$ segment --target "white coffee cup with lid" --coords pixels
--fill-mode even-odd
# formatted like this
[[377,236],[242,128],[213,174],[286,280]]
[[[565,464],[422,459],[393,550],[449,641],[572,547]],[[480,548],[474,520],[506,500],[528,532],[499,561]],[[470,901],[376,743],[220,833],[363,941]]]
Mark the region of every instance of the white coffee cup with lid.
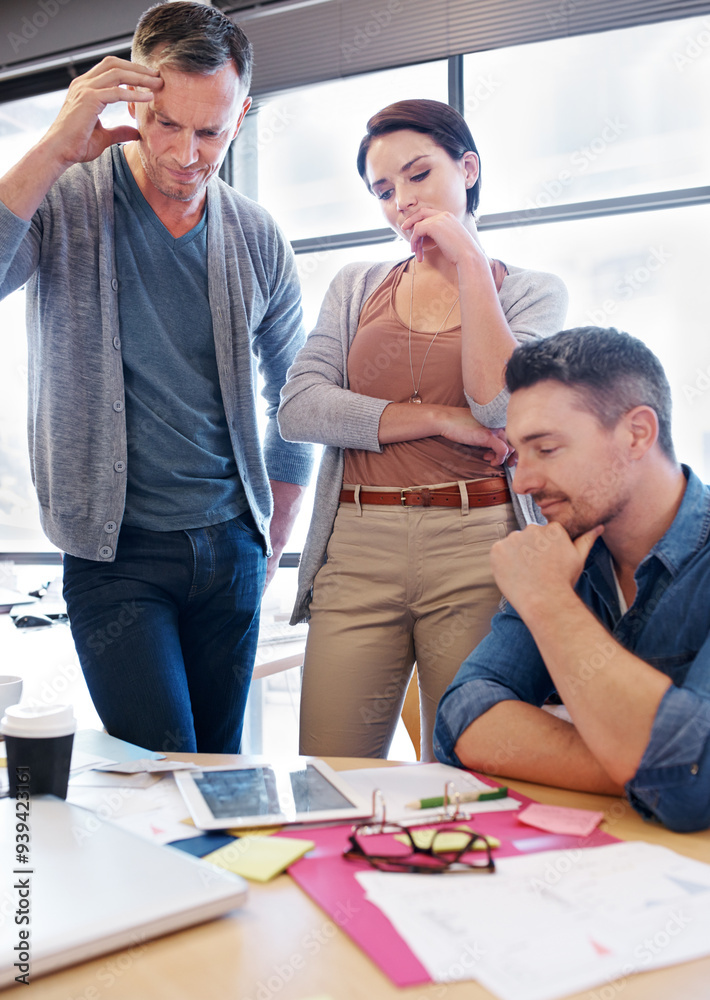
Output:
[[17,704],[8,706],[0,724],[0,730],[6,742],[10,797],[17,797],[19,791],[30,795],[51,794],[66,798],[74,734],[76,730],[76,722],[71,705],[44,705],[38,706]]

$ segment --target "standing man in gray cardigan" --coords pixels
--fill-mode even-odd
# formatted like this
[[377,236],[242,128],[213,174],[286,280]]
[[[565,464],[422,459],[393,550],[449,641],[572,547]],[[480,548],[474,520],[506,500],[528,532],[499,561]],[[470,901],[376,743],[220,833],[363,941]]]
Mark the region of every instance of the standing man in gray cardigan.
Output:
[[[148,9],[138,24],[130,62],[110,56],[72,83],[58,117],[42,140],[0,180],[0,296],[27,283],[30,454],[44,531],[64,553],[64,589],[74,640],[93,700],[109,733],[157,750],[237,752],[256,647],[261,596],[290,532],[310,471],[310,447],[284,443],[275,421],[280,389],[303,336],[299,288],[291,249],[268,214],[219,180],[216,173],[250,106],[251,46],[241,30],[216,8],[181,0]],[[125,101],[137,127],[105,129],[98,118],[107,105]],[[256,420],[255,357],[262,375],[269,422],[262,448]]]

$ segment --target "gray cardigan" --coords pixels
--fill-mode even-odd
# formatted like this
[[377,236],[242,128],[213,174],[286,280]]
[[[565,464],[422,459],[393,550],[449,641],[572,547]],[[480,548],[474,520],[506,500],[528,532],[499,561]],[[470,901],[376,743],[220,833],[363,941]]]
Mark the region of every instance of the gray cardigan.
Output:
[[[378,436],[381,413],[391,401],[354,393],[348,389],[347,368],[348,352],[357,329],[362,306],[395,265],[391,262],[374,264],[349,264],[338,273],[327,291],[316,326],[296,358],[282,392],[278,418],[282,435],[286,440],[318,442],[325,445],[318,476],[313,515],[299,570],[299,587],[291,623],[307,619],[314,578],[323,562],[338,506],[343,477],[343,450],[347,448],[382,451]],[[560,279],[551,274],[510,267],[499,294],[502,307],[512,331],[519,342],[557,332],[563,327],[567,304],[567,292]],[[481,424],[491,427],[504,427],[508,396],[504,390],[488,404],[480,406],[469,400],[473,414]],[[521,524],[536,518],[530,497],[515,498],[516,513]]]
[[[66,553],[91,560],[112,561],[123,514],[130,445],[127,441],[114,241],[113,178],[110,148],[93,162],[72,167],[53,185],[29,224],[0,203],[0,298],[27,282],[27,327],[29,346],[28,426],[32,475],[37,491],[43,528],[51,541]],[[208,184],[208,285],[221,390],[236,462],[252,514],[268,548],[272,498],[268,479],[307,484],[312,462],[310,445],[284,443],[277,429],[276,410],[287,371],[304,339],[298,285],[292,250],[267,212],[214,177]],[[264,378],[268,421],[262,453],[255,408],[257,389],[254,357]]]

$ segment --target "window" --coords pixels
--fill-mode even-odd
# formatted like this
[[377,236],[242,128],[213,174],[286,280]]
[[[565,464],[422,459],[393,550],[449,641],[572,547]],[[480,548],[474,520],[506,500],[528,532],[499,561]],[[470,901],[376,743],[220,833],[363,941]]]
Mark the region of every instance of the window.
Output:
[[482,155],[482,210],[485,215],[706,185],[710,171],[710,106],[705,98],[710,82],[709,22],[707,18],[656,24],[473,54],[464,58],[464,112]]
[[[710,110],[704,98],[710,79],[709,19],[699,17],[476,53],[463,58],[463,108],[482,157],[481,238],[487,252],[510,263],[560,274],[571,294],[567,325],[617,326],[646,341],[666,367],[674,398],[674,435],[678,457],[710,481],[710,350],[706,346],[702,268],[710,250],[708,203],[683,205],[683,192],[706,185],[710,166]],[[396,98],[420,95],[423,66],[391,72],[400,75],[396,88],[370,87],[370,80],[386,81],[390,74],[382,73],[305,89],[263,104],[259,114],[274,114],[277,107],[321,108],[321,133],[337,125],[337,136],[318,155],[310,139],[312,118],[306,114],[283,141],[264,145],[259,155],[259,195],[294,240],[308,243],[299,257],[307,328],[313,326],[328,283],[340,267],[351,260],[401,259],[407,249],[400,241],[333,250],[327,247],[334,234],[381,228],[383,222],[354,169],[354,156],[367,116]],[[291,143],[313,154],[314,190],[328,190],[306,205],[300,180],[283,174]],[[679,191],[678,207],[647,212],[655,195]],[[529,225],[532,218],[553,209],[562,215],[560,221]],[[442,62],[424,68],[443,89]],[[444,99],[431,89],[422,95]],[[608,199],[618,199],[611,215]],[[375,97],[367,107],[361,96]]]
[[673,434],[678,459],[689,464],[704,481],[710,482],[710,347],[708,343],[704,273],[710,254],[710,204],[676,209],[486,232],[483,241],[489,253],[511,263],[551,271],[564,277],[570,296],[567,326],[614,326],[644,340],[664,364],[673,395]]
[[[694,18],[478,52],[464,57],[460,99],[482,157],[481,234],[487,252],[513,264],[557,272],[571,291],[568,325],[616,325],[647,341],[665,364],[673,390],[675,439],[679,456],[710,480],[710,349],[706,348],[702,263],[708,259],[709,198],[701,192],[691,205],[690,190],[706,185],[710,163],[710,107],[704,97],[710,84],[709,19]],[[357,174],[354,157],[368,117],[389,102],[411,96],[447,100],[450,63],[441,60],[298,88],[259,100],[234,148],[237,181],[271,211],[296,248],[303,289],[305,324],[310,331],[331,278],[348,260],[401,260],[407,246],[382,236],[385,221]],[[4,363],[0,371],[0,550],[48,549],[39,527],[26,452],[25,405],[26,357],[22,290],[0,303]],[[44,132],[59,110],[63,92],[0,105],[0,172],[7,168]],[[310,513],[305,508],[289,548],[302,548]],[[678,191],[670,209],[647,211],[655,195]],[[122,106],[103,116],[106,125],[127,119]],[[612,216],[608,199],[617,199]]]
[[384,225],[375,198],[369,197],[356,169],[357,150],[369,117],[388,104],[404,98],[424,97],[447,101],[447,62],[436,62],[322,84],[293,91],[261,104],[257,129],[258,199],[275,217],[291,240],[379,228]]

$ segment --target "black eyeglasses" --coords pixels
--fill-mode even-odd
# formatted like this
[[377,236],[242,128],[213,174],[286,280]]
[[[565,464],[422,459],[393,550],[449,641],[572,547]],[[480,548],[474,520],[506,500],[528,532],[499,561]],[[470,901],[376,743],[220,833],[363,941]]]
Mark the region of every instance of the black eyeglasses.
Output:
[[485,836],[461,826],[448,826],[443,828],[429,829],[420,828],[413,829],[393,823],[379,822],[355,826],[349,837],[350,847],[342,854],[347,859],[365,861],[378,871],[436,874],[459,872],[473,872],[494,873],[495,865],[491,852],[491,845]]

